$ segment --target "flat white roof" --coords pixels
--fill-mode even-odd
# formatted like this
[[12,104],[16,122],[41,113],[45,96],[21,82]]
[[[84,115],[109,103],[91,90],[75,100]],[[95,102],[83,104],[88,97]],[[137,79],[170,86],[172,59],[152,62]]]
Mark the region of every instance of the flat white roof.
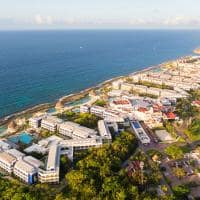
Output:
[[0,140],[0,148],[4,150],[5,149],[9,149],[10,147],[10,145],[4,140]]
[[45,146],[53,144],[58,143],[58,142],[64,140],[62,138],[55,135],[53,135],[49,137],[41,140],[37,143],[40,144],[38,145]]
[[1,160],[6,163],[9,164],[11,164],[16,161],[16,158],[13,156],[5,152],[0,152],[0,160]]
[[25,161],[35,167],[38,168],[41,166],[44,166],[44,163],[37,159],[31,156],[26,156],[22,159]]
[[105,137],[109,139],[112,139],[111,134],[105,121],[103,120],[99,120],[98,122],[98,126],[99,134],[103,137]]
[[42,123],[43,122],[50,124],[54,124],[53,125],[59,124],[63,122],[63,120],[58,118],[58,117],[53,116],[49,115],[46,116],[46,117],[42,119]]
[[27,173],[32,173],[36,171],[36,168],[30,164],[23,160],[18,160],[20,161],[17,161],[14,167],[15,170],[15,168],[23,171]]
[[10,149],[6,151],[8,153],[13,156],[17,159],[18,159],[22,158],[25,154],[15,149]]
[[36,152],[43,153],[43,154],[47,152],[47,148],[46,148],[42,146],[37,144],[34,144],[30,146],[23,150],[27,153]]
[[156,130],[155,133],[160,140],[163,141],[173,141],[174,140],[172,136],[169,134],[171,133],[169,133],[165,130]]
[[73,147],[82,147],[86,146],[84,147],[91,146],[97,146],[102,145],[102,140],[99,136],[99,138],[90,138],[82,139],[82,138],[77,140],[77,139],[64,140],[60,142],[61,147],[62,146]]
[[56,170],[57,166],[58,168],[57,164],[58,164],[57,162],[59,155],[58,156],[59,152],[59,148],[58,150],[59,147],[56,145],[52,145],[49,150],[49,152],[47,162],[47,170]]

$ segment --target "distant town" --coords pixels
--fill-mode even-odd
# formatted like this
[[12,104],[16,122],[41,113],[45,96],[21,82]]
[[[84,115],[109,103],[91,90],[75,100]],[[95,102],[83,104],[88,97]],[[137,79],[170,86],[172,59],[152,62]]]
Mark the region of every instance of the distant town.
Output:
[[[26,185],[39,184],[47,184],[51,187],[59,187],[59,191],[67,185],[69,191],[77,198],[79,186],[89,188],[89,184],[95,184],[89,174],[95,173],[103,179],[108,176],[106,168],[120,176],[119,180],[127,178],[126,184],[136,186],[138,194],[149,194],[153,200],[152,194],[161,198],[174,196],[178,199],[188,199],[200,198],[200,117],[199,113],[200,105],[200,56],[188,56],[176,60],[167,62],[127,76],[117,78],[103,85],[97,89],[93,89],[77,100],[66,102],[61,98],[54,107],[34,113],[30,113],[11,119],[0,128],[0,175],[7,180],[15,180]],[[82,191],[86,199],[92,199],[92,195],[88,188],[87,192]],[[115,159],[101,172],[101,165],[108,165],[110,159]],[[101,163],[98,167],[94,162]],[[111,156],[108,151],[114,152]],[[103,154],[99,149],[105,150]],[[106,151],[108,156],[103,156]],[[78,175],[81,179],[75,179]],[[132,199],[138,199],[134,195]]]

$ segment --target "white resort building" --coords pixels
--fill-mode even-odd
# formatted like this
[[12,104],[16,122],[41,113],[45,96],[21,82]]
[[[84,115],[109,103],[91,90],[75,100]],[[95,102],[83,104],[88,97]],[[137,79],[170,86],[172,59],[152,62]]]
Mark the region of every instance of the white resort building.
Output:
[[46,116],[46,117],[42,119],[41,126],[41,127],[50,131],[55,132],[57,129],[60,123],[61,125],[62,121],[62,120],[56,117],[52,116],[48,116],[50,115]]
[[59,177],[60,153],[60,147],[57,145],[51,145],[49,151],[48,158],[46,166],[46,170],[39,169],[39,181],[42,183],[59,183]]
[[14,167],[14,170],[13,171],[15,175],[25,182],[29,184],[33,184],[33,183],[37,182],[37,177],[38,169],[32,165],[25,161],[21,159],[22,160],[17,161]]
[[14,165],[16,161],[17,161],[15,157],[5,152],[0,152],[0,166],[1,168],[9,173],[12,173],[13,171]]
[[102,138],[103,143],[109,142],[108,143],[112,142],[112,137],[109,129],[107,123],[103,120],[99,120],[98,123],[98,129],[99,133]]

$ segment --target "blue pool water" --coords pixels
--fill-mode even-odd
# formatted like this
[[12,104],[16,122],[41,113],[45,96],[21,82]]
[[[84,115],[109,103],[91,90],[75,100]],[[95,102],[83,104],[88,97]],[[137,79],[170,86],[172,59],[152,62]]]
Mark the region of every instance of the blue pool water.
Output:
[[167,60],[190,54],[196,47],[200,46],[200,31],[170,30],[84,30],[70,30],[68,31],[0,31],[0,117],[1,117],[37,104],[53,101],[61,96],[76,92],[89,87],[116,76],[123,75],[146,68],[148,66],[155,65]]
[[30,144],[32,142],[33,138],[32,136],[25,132],[21,133],[20,135],[14,136],[9,138],[10,141],[16,144],[20,142],[24,144]]

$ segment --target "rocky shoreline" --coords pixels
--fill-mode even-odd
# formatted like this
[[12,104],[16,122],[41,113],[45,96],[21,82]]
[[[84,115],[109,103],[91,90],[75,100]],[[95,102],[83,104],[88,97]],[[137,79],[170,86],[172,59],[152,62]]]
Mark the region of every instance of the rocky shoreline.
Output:
[[59,99],[51,103],[45,103],[34,106],[26,109],[22,111],[11,114],[11,115],[0,118],[0,126],[7,124],[18,117],[22,117],[26,115],[35,113],[40,111],[44,111],[56,106],[57,101],[58,102],[62,104],[64,104],[73,101],[78,100],[84,97],[94,90],[97,90],[103,87],[112,83],[112,82],[122,78],[128,77],[129,75],[147,72],[147,71],[151,71],[151,70],[160,68],[162,64],[154,66],[153,66],[131,73],[128,75],[121,76],[115,77],[111,79],[105,81],[97,85],[86,89],[76,93],[67,95],[62,97]]

